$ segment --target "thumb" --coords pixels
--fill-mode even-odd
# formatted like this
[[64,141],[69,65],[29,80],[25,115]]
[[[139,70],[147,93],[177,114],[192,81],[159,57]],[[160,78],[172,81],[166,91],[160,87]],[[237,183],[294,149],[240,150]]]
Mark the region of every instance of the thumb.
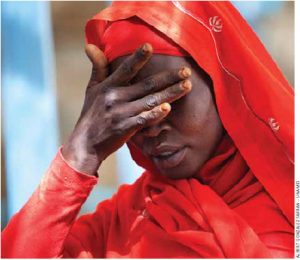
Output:
[[92,63],[92,70],[91,77],[89,82],[89,86],[92,85],[96,84],[102,81],[107,77],[108,73],[108,62],[103,52],[96,46],[92,44],[88,44],[85,46],[85,50],[86,54]]

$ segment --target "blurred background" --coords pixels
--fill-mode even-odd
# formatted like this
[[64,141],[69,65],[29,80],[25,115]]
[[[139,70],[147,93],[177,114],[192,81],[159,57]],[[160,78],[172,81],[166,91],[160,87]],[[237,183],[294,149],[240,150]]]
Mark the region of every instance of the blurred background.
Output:
[[[86,21],[110,3],[108,2],[89,1],[17,2],[2,2],[1,18],[1,56],[2,68],[1,72],[2,98],[1,114],[2,118],[1,131],[1,230],[5,227],[10,218],[21,208],[38,185],[43,174],[54,157],[60,145],[64,143],[72,130],[81,110],[86,85],[90,75],[91,66],[84,52],[85,39],[84,30]],[[293,87],[294,84],[294,1],[256,1],[244,2],[233,2],[255,30]],[[82,208],[80,214],[92,211],[100,201],[111,196],[117,189],[120,184],[133,182],[143,171],[131,159],[127,149],[124,145],[118,152],[110,156],[104,163],[99,172],[99,180],[98,184]]]

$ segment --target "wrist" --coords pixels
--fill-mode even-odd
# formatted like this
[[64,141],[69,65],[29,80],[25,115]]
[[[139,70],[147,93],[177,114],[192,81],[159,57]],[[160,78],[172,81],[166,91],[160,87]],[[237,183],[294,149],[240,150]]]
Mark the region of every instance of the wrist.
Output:
[[61,153],[66,162],[73,168],[77,171],[80,172],[90,175],[97,176],[97,171],[100,166],[102,161],[99,159],[97,154],[92,152],[90,152],[88,148],[82,144],[76,144],[73,142],[68,141],[64,144],[62,148]]

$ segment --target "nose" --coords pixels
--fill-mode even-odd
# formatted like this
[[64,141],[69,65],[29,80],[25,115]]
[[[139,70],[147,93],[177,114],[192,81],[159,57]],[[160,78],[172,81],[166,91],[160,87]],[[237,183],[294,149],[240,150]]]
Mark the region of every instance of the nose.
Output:
[[161,122],[145,128],[141,130],[142,135],[145,137],[155,137],[159,136],[161,132],[169,131],[171,128],[169,124],[165,121],[161,121]]

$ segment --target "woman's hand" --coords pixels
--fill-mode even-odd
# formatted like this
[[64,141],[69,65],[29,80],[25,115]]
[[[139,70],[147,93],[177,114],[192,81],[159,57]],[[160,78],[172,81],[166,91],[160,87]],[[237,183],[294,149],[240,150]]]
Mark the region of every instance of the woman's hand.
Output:
[[170,103],[180,98],[188,93],[191,89],[191,82],[187,79],[191,73],[190,68],[182,68],[178,70],[162,72],[132,85],[128,85],[128,83],[148,61],[152,54],[152,48],[150,44],[145,44],[130,56],[110,75],[106,79],[107,71],[107,62],[102,52],[93,45],[88,45],[86,51],[93,64],[92,76],[87,88],[85,99],[81,114],[77,123],[69,139],[64,145],[62,152],[64,157],[70,165],[79,171],[94,175],[104,159],[119,148],[133,136],[138,131],[143,128],[151,125],[157,123],[167,116],[171,109]]

